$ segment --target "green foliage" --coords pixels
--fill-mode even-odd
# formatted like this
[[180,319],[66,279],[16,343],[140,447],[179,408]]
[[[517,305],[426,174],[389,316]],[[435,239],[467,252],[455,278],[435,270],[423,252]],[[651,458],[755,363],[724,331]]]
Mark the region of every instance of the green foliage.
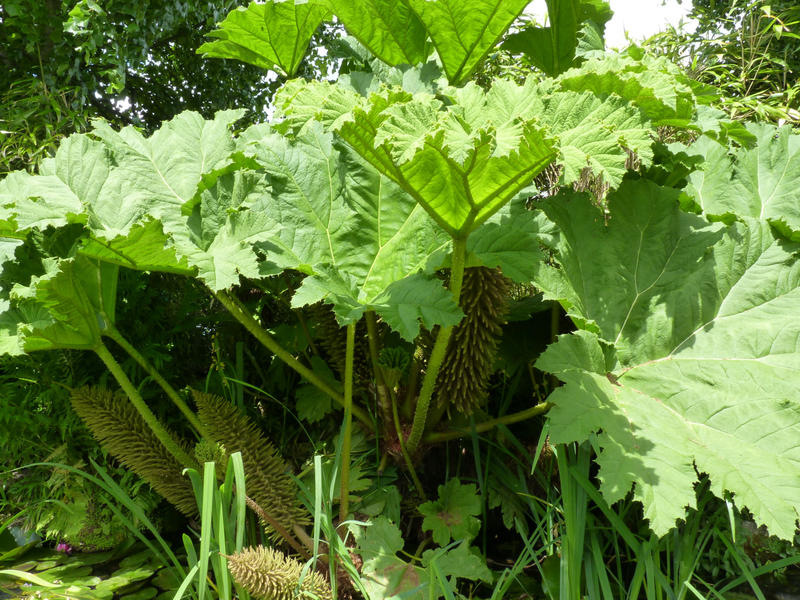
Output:
[[420,558],[419,563],[406,561],[396,555],[403,549],[403,540],[399,529],[385,517],[378,517],[357,534],[357,549],[363,560],[362,581],[370,598],[381,600],[403,594],[416,599],[447,596],[454,593],[456,578],[491,582],[492,576],[482,557],[471,549],[467,540],[451,548],[441,548],[425,551]]
[[729,149],[707,138],[701,138],[686,150],[689,154],[701,157],[703,161],[702,169],[689,174],[689,184],[686,190],[697,208],[711,219],[729,220],[738,217],[765,219],[790,240],[800,241],[800,215],[796,195],[797,186],[800,181],[800,135],[795,135],[789,126],[778,128],[772,125],[750,123],[745,127],[755,138],[754,147]]
[[424,0],[408,0],[409,4],[417,14],[424,25],[438,53],[451,84],[460,85],[466,83],[490,50],[494,47],[512,23],[519,15],[527,4],[524,0],[444,0],[437,2],[428,2]]
[[503,48],[514,54],[524,54],[534,66],[549,76],[557,76],[572,66],[580,54],[586,54],[592,51],[601,51],[605,48],[602,41],[605,25],[613,14],[608,5],[600,0],[575,0],[561,1],[547,0],[549,25],[545,27],[537,26],[527,22],[519,31],[508,36],[503,44]]
[[247,8],[231,11],[219,25],[220,29],[209,32],[207,36],[218,39],[201,45],[196,51],[208,57],[236,59],[264,68],[278,67],[288,77],[294,76],[301,64],[312,36],[317,28],[329,15],[324,3],[313,0],[309,2],[300,3],[271,0],[264,4],[251,3]]
[[456,477],[438,488],[439,500],[421,504],[418,509],[425,517],[421,526],[424,531],[431,531],[434,542],[441,546],[446,546],[451,539],[457,542],[462,541],[469,541],[477,535],[480,527],[480,522],[476,517],[480,512],[480,499],[473,484],[462,485]]
[[390,65],[406,64],[413,65],[426,62],[430,50],[427,40],[428,32],[408,2],[404,0],[359,0],[354,2],[345,0],[327,0],[332,10],[348,31],[376,57]]
[[[292,82],[283,88],[276,100],[286,116],[288,125],[298,128],[315,118],[332,128],[359,153],[416,199],[442,228],[454,237],[467,236],[510,200],[553,161],[564,163],[564,183],[576,181],[585,167],[590,169],[615,186],[624,172],[627,155],[624,147],[639,152],[646,161],[651,141],[644,118],[630,106],[611,97],[604,101],[590,93],[553,93],[535,84],[518,85],[499,79],[488,93],[472,83],[462,88],[444,90],[449,100],[446,106],[437,98],[393,90],[361,97],[358,93],[333,84]],[[599,128],[607,133],[597,140]]]
[[800,23],[800,8],[791,0],[768,1],[764,0],[736,1],[698,0],[693,3],[689,17],[698,21],[694,31],[669,29],[645,42],[649,51],[666,56],[676,64],[685,66],[689,74],[698,81],[716,86],[720,91],[712,101],[737,119],[754,118],[780,124],[785,121],[796,123],[800,121],[800,88],[797,83],[800,72],[800,52],[798,44],[798,27]]
[[[187,553],[189,572],[181,583],[181,590],[185,590],[190,583],[194,582],[198,600],[209,597],[215,592],[220,599],[228,600],[233,597],[234,589],[239,600],[250,600],[247,591],[237,584],[232,584],[228,569],[227,553],[242,552],[246,535],[246,514],[247,490],[241,453],[235,452],[218,463],[209,460],[203,464],[203,475],[194,469],[187,469],[185,473],[191,481],[197,503],[197,508],[200,519],[200,538],[199,549],[195,547],[190,538],[184,534],[183,543]],[[210,562],[216,585],[213,593],[207,577]],[[222,482],[218,487],[217,478]]]
[[58,142],[65,136],[88,127],[86,116],[75,107],[81,94],[79,89],[68,87],[53,90],[49,89],[37,78],[31,77],[10,83],[0,96],[0,103],[4,108],[4,114],[0,122],[0,174],[36,166],[56,149]]
[[[561,442],[582,440],[598,429],[601,490],[610,503],[623,498],[632,485],[656,534],[665,534],[694,502],[692,487],[698,472],[709,473],[714,494],[734,493],[737,501],[778,536],[792,536],[798,515],[793,501],[800,481],[791,465],[798,418],[793,402],[795,383],[789,374],[797,367],[795,322],[774,318],[796,304],[800,289],[796,246],[778,238],[766,222],[747,218],[726,228],[679,211],[676,192],[645,182],[629,182],[609,197],[610,222],[605,226],[587,197],[564,195],[547,203],[544,210],[562,231],[556,249],[559,269],[543,266],[537,281],[547,295],[560,300],[584,330],[563,337],[538,360],[537,367],[556,374],[568,384],[552,393],[551,440]],[[587,263],[595,266],[587,276]]]
[[[10,355],[67,347],[94,350],[138,411],[111,394],[88,393],[98,435],[129,422],[151,431],[139,453],[146,464],[197,465],[148,407],[142,392],[154,381],[203,440],[195,454],[205,460],[241,450],[250,508],[300,556],[315,558],[327,549],[331,587],[307,591],[338,598],[345,573],[357,592],[371,598],[483,596],[469,587],[494,580],[482,555],[519,554],[492,594],[498,599],[529,564],[540,570],[542,595],[605,597],[687,593],[698,562],[681,544],[659,540],[699,502],[694,486],[707,475],[711,492],[787,539],[797,521],[796,407],[798,266],[794,135],[787,130],[738,125],[710,106],[712,94],[669,62],[635,50],[603,55],[598,34],[609,8],[596,2],[550,2],[551,28],[527,35],[549,44],[529,59],[556,78],[537,75],[514,81],[473,76],[525,5],[494,1],[272,2],[232,13],[203,52],[237,56],[294,74],[320,21],[339,11],[348,31],[346,72],[336,83],[293,79],[279,91],[272,123],[233,129],[243,112],[183,113],[149,133],[99,122],[91,133],[69,137],[35,175],[16,171],[0,182],[1,351]],[[136,327],[129,305],[141,297],[119,283],[127,270],[154,271],[193,281],[188,324],[194,335],[163,349],[183,358],[165,378],[115,327]],[[203,474],[189,471],[202,512],[200,551],[185,543],[191,569],[183,584],[205,597],[210,562],[223,597],[229,597],[223,538],[240,540],[244,493],[233,504],[232,475],[207,462]],[[303,566],[264,549],[229,557],[234,574],[264,597],[294,595]],[[204,390],[222,389],[231,401],[196,391],[197,417],[169,381],[200,388],[212,352]],[[268,438],[301,462],[314,453],[296,480]],[[517,285],[513,325],[501,325],[509,279]],[[521,535],[501,545],[489,529],[501,520]],[[107,349],[109,337],[131,357],[126,370]],[[359,573],[349,555],[350,530],[364,564]],[[175,302],[167,292],[138,308]],[[436,49],[443,71],[428,57],[427,36]],[[472,415],[442,418],[456,403]],[[664,571],[661,560],[679,553],[681,563]],[[491,353],[502,334],[502,360],[495,364]],[[418,508],[424,519],[418,528],[406,519]],[[407,40],[395,36],[401,23],[412,29]],[[236,320],[263,348],[242,337]],[[629,558],[607,561],[622,546]],[[368,527],[347,519],[373,516]],[[267,41],[257,44],[242,23]],[[471,442],[436,445],[468,435]],[[319,583],[310,562],[305,577]],[[423,501],[435,485],[439,499]],[[320,456],[331,439],[336,452]]]

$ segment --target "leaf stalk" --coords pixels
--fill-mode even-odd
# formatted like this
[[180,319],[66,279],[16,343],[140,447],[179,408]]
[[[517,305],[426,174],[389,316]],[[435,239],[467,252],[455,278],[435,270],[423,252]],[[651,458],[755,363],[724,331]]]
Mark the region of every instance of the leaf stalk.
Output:
[[351,453],[352,423],[352,414],[353,404],[352,400],[355,335],[356,322],[347,325],[346,332],[346,349],[344,383],[344,413],[343,434],[341,458],[341,477],[340,510],[339,517],[341,522],[347,518],[349,510],[349,482]]
[[439,443],[468,436],[473,433],[483,433],[501,425],[507,425],[523,421],[546,413],[552,408],[552,404],[548,402],[543,402],[525,410],[482,422],[476,425],[473,429],[453,430],[442,432],[434,432],[430,433],[423,438],[426,443]]
[[187,419],[194,429],[203,437],[207,439],[212,439],[212,436],[207,432],[202,424],[180,395],[164,378],[160,373],[119,331],[116,327],[110,324],[104,334],[116,343],[141,366],[144,371],[158,384],[175,405]]
[[106,346],[101,341],[93,350],[103,362],[122,388],[135,408],[162,444],[180,463],[186,467],[196,468],[196,463],[175,441],[152,412],[144,401],[140,394]]
[[[278,343],[235,298],[222,289],[212,293],[240,324],[241,324],[263,345],[282,361],[338,404],[343,407],[345,403],[343,396],[310,369],[304,365],[282,347]],[[372,427],[372,422],[367,413],[357,406],[352,406],[352,414],[368,427]]]
[[[445,357],[447,348],[454,326],[440,327],[428,364],[428,368],[424,378],[420,394],[415,411],[412,429],[408,439],[407,447],[410,454],[414,454],[418,448],[426,427],[429,408],[438,375]],[[466,237],[455,237],[453,241],[453,247],[451,263],[450,290],[456,303],[459,303],[460,296],[466,262]]]

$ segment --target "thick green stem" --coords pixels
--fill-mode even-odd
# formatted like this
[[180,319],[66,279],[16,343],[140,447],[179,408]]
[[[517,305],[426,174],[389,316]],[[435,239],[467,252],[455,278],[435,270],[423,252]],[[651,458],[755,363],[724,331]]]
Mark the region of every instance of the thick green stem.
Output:
[[383,419],[388,419],[391,415],[390,402],[394,400],[394,391],[387,387],[379,361],[378,339],[376,318],[374,311],[370,310],[365,313],[365,318],[367,329],[369,350],[373,371],[373,375],[375,383],[378,408],[379,413]]
[[113,326],[109,326],[106,331],[106,335],[113,340],[130,356],[141,366],[144,370],[162,389],[175,405],[184,415],[195,430],[203,437],[209,439],[213,438],[205,429],[197,417],[180,395],[130,342]]
[[101,342],[93,349],[112,374],[128,397],[136,410],[140,413],[145,422],[168,451],[185,467],[197,468],[197,464],[176,442],[164,428],[146,404],[136,388],[124,372],[120,365],[114,358],[106,346]]
[[[253,316],[233,297],[224,291],[213,292],[215,296],[239,323],[243,325],[257,340],[286,364],[313,385],[319,389],[341,406],[344,406],[344,400],[341,394],[333,388],[326,382],[279,345],[269,333],[263,329]],[[368,415],[360,407],[354,406],[351,413],[366,425],[372,427],[372,422]]]
[[356,322],[347,325],[346,334],[346,349],[344,383],[344,417],[340,472],[341,476],[340,511],[340,521],[344,521],[348,517],[349,505],[349,482],[352,427],[352,400],[355,335]]
[[424,490],[415,470],[409,454],[406,448],[398,411],[396,394],[386,384],[380,367],[377,346],[377,329],[375,319],[375,313],[368,310],[365,316],[366,320],[371,355],[379,400],[379,407],[382,413],[385,412],[382,402],[389,401],[390,407],[389,416],[394,425],[401,452],[412,480],[421,498],[426,499]]
[[525,410],[482,422],[476,425],[474,429],[454,430],[450,431],[430,433],[423,438],[426,443],[436,443],[443,442],[471,435],[471,433],[482,433],[490,430],[499,425],[508,425],[529,419],[547,413],[552,406],[549,402],[544,402]]
[[404,437],[398,413],[397,403],[394,399],[392,402],[392,410],[393,420],[401,452],[410,476],[416,488],[419,495],[423,500],[428,501],[420,480],[419,479],[404,441]]
[[[428,368],[424,378],[420,394],[415,411],[413,423],[407,446],[409,453],[413,454],[417,449],[424,433],[430,404],[439,372],[446,354],[448,343],[454,327],[441,327],[428,362]],[[455,303],[459,303],[460,296],[466,260],[466,238],[453,238],[453,249],[451,263],[450,287]]]
[[412,417],[414,405],[414,401],[417,396],[417,388],[421,367],[421,359],[416,355],[421,353],[417,348],[410,368],[410,372],[406,382],[406,394],[400,409],[402,416],[408,419]]

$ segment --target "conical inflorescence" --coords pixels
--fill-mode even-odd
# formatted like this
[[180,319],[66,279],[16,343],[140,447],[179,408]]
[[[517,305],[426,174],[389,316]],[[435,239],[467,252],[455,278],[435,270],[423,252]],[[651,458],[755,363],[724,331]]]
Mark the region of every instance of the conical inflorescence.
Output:
[[223,447],[226,454],[241,452],[246,478],[247,495],[251,498],[273,519],[289,530],[296,525],[303,526],[310,523],[310,515],[297,499],[297,486],[289,474],[289,469],[273,445],[250,420],[231,403],[217,396],[193,391],[193,396],[198,408],[198,417],[208,430],[214,441]]
[[[188,516],[196,516],[197,505],[189,479],[181,475],[183,467],[162,444],[124,394],[97,387],[84,387],[73,390],[71,397],[72,406],[104,449],[150,484],[154,490]],[[174,437],[179,445],[184,446]]]
[[246,589],[257,600],[292,600],[297,597],[309,599],[332,600],[332,592],[329,584],[322,575],[312,570],[303,573],[303,564],[273,549],[259,546],[245,549],[238,553],[227,557],[228,567],[236,582]]
[[[309,316],[313,319],[319,343],[331,364],[342,379],[344,379],[346,351],[346,328],[339,325],[330,304],[321,302],[308,307]],[[366,327],[362,318],[356,326],[354,357],[354,384],[356,388],[365,388],[371,380],[372,372],[369,360],[369,350]]]
[[464,414],[470,414],[482,404],[487,394],[487,387],[493,368],[497,348],[505,318],[510,281],[498,269],[483,267],[465,268],[460,300],[465,317],[453,330],[443,365],[437,379],[438,402],[445,407],[452,406]]

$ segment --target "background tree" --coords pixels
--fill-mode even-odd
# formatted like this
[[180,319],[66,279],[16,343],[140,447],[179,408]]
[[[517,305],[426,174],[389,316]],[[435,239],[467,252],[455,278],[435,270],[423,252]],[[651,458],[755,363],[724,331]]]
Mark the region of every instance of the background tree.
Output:
[[[112,0],[99,4],[92,0],[11,0],[0,5],[0,102],[4,109],[0,127],[0,173],[28,167],[53,151],[60,137],[86,129],[91,118],[99,116],[120,125],[134,124],[150,130],[184,110],[194,110],[209,118],[215,111],[228,108],[247,108],[246,122],[262,120],[270,98],[279,84],[275,75],[238,61],[204,60],[195,53],[209,31],[242,1],[233,0],[193,1],[163,0]],[[312,41],[313,48],[302,68],[304,73],[327,72],[333,58],[315,50],[334,37],[330,27],[322,29]]]
[[721,91],[718,104],[736,119],[754,118],[773,121],[800,122],[800,15],[800,6],[793,0],[779,0],[775,1],[755,0],[740,2],[736,0],[694,0],[689,17],[697,21],[697,29],[692,32],[671,29],[650,38],[646,44],[652,50],[666,55],[672,60],[685,66],[691,75],[699,81],[717,86]]

